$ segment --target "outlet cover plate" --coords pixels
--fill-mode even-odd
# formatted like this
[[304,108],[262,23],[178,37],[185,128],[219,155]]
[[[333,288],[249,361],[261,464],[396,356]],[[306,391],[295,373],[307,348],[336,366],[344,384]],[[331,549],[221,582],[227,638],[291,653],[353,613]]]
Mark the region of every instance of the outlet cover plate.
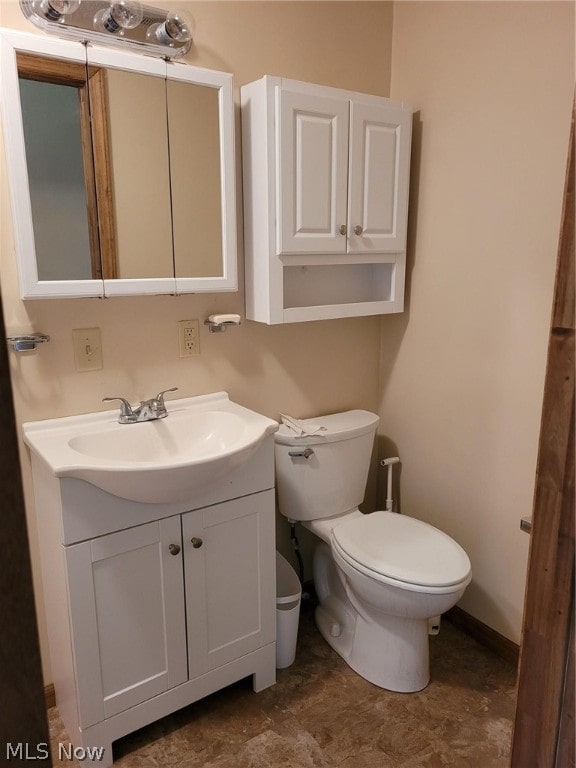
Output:
[[179,353],[181,357],[195,356],[200,354],[199,319],[192,319],[190,320],[183,320],[178,322]]

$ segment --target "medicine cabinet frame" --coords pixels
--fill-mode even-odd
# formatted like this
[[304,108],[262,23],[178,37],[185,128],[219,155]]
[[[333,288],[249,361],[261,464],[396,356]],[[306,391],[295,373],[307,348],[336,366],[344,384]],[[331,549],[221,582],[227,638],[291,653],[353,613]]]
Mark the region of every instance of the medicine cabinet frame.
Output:
[[[22,33],[0,28],[0,104],[5,152],[21,298],[26,299],[121,296],[128,295],[176,294],[229,291],[237,291],[237,240],[233,79],[231,74],[153,58],[140,54]],[[113,69],[120,69],[164,78],[167,82],[172,80],[210,87],[218,90],[222,268],[220,275],[201,277],[177,277],[175,271],[172,277],[154,278],[136,278],[45,280],[39,279],[26,155],[18,76],[17,53],[67,61],[89,67],[93,65]],[[191,183],[203,183],[197,179],[191,179]]]

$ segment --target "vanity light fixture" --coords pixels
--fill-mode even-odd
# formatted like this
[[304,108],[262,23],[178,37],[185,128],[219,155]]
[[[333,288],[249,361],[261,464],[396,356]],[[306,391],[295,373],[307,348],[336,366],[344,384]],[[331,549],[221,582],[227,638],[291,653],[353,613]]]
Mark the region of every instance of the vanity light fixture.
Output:
[[19,0],[21,10],[26,18],[46,32],[83,42],[126,47],[163,58],[176,58],[187,53],[192,43],[191,25],[185,15],[148,6],[134,0]]

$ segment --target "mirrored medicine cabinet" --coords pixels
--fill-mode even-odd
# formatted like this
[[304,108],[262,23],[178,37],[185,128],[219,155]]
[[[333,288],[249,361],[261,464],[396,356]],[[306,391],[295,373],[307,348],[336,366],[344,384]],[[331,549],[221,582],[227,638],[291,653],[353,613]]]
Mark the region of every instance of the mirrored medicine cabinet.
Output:
[[229,291],[237,289],[233,94],[232,75],[130,53],[0,29],[0,90],[5,147],[22,299]]

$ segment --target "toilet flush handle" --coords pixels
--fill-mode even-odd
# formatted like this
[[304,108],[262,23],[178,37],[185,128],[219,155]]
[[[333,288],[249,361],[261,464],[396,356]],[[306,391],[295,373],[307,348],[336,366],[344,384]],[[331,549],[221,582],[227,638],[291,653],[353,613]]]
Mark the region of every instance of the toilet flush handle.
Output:
[[309,447],[304,448],[306,449],[301,449],[288,452],[288,455],[293,458],[303,458],[307,459],[314,455],[314,450]]

